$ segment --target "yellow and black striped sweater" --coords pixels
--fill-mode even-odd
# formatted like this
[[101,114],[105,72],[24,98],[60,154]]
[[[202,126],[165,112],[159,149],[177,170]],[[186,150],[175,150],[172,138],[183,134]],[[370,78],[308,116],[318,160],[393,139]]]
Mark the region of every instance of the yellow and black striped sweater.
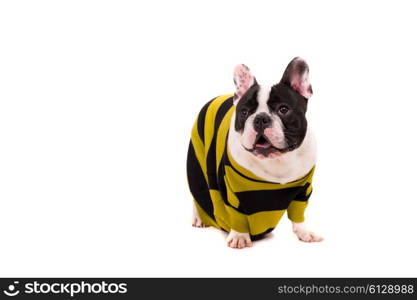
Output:
[[275,228],[283,214],[287,211],[289,219],[295,222],[303,222],[305,209],[312,190],[311,185],[314,168],[301,179],[285,184],[280,184],[266,181],[239,165],[234,161],[227,148],[227,137],[231,121],[235,108],[232,95],[224,95],[213,99],[202,108],[193,127],[187,161],[187,172],[189,185],[198,213],[204,224],[228,231],[232,229],[239,232],[249,233],[253,239],[261,237]]

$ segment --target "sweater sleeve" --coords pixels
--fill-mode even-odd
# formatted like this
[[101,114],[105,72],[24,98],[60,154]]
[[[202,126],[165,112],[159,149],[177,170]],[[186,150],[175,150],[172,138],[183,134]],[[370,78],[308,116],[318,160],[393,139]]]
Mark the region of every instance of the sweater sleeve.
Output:
[[247,215],[242,211],[239,210],[239,201],[235,194],[228,187],[227,192],[227,194],[229,205],[226,204],[225,206],[229,216],[230,216],[230,223],[231,229],[232,229],[238,232],[245,233],[249,233],[250,231]]
[[289,206],[287,209],[288,218],[292,221],[298,223],[304,222],[304,213],[306,208],[308,204],[308,199],[310,198],[312,191],[312,187],[310,183],[309,183],[304,186],[303,187],[300,192],[293,201],[291,201]]
[[299,201],[295,200],[291,202],[287,210],[288,217],[292,222],[299,223],[304,222],[304,212],[308,204],[308,202],[306,201]]

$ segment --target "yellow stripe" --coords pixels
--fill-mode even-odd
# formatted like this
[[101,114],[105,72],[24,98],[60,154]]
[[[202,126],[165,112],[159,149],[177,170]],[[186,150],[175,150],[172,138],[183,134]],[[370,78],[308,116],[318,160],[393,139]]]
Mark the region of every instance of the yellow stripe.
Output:
[[198,161],[204,175],[206,182],[208,182],[208,178],[206,170],[206,161],[204,153],[205,153],[204,146],[202,142],[198,133],[197,124],[198,120],[197,119],[193,127],[191,135],[191,141]]
[[226,175],[225,179],[232,190],[234,192],[254,191],[259,190],[276,190],[289,188],[293,187],[302,186],[307,182],[311,182],[314,170],[314,167],[304,178],[285,184],[273,183],[265,182],[267,183],[253,181],[241,176],[237,173],[230,167],[226,165],[225,170]]
[[224,150],[226,148],[227,138],[227,134],[231,125],[231,119],[235,110],[235,106],[233,106],[226,114],[223,119],[219,127],[218,134],[217,132],[216,149],[216,160],[217,158],[216,166],[216,170],[220,169],[219,168],[220,163],[223,156]]
[[273,211],[265,211],[256,213],[248,216],[248,220],[250,225],[250,231],[251,235],[256,235],[264,233],[267,230],[271,228],[275,228],[278,223],[283,215],[285,211],[286,210],[275,210]]
[[308,204],[308,202],[306,201],[291,201],[291,202],[288,208],[287,209],[288,218],[292,221],[298,223],[304,222],[304,212]]
[[212,101],[207,110],[204,127],[204,136],[205,154],[207,155],[209,148],[210,145],[214,135],[215,118],[217,114],[217,112],[222,103],[233,95],[228,94],[230,95],[223,95],[218,97]]

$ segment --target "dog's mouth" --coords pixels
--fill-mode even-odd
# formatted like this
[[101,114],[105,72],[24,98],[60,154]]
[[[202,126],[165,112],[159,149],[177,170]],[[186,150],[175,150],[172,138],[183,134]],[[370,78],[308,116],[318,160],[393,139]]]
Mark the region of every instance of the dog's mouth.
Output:
[[245,147],[246,150],[252,153],[256,156],[267,157],[271,155],[272,154],[280,155],[293,150],[296,148],[296,145],[291,145],[285,148],[281,149],[274,146],[268,138],[267,136],[262,133],[260,133],[255,139],[252,149],[249,149]]
[[267,137],[265,135],[261,134],[259,135],[258,135],[256,139],[254,144],[253,149],[268,149],[272,147],[274,147]]
[[255,139],[254,143],[251,149],[249,149],[245,147],[246,150],[259,157],[267,157],[274,153],[275,153],[279,154],[280,150],[274,146],[268,138],[268,137],[263,134],[258,134],[258,135]]

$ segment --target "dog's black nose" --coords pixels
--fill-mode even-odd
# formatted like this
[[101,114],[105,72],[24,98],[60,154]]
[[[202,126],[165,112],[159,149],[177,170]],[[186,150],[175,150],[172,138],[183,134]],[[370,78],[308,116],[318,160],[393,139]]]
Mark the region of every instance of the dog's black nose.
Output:
[[261,113],[257,115],[254,120],[254,127],[255,131],[260,132],[267,128],[271,126],[272,120],[269,115],[268,115],[265,113]]

